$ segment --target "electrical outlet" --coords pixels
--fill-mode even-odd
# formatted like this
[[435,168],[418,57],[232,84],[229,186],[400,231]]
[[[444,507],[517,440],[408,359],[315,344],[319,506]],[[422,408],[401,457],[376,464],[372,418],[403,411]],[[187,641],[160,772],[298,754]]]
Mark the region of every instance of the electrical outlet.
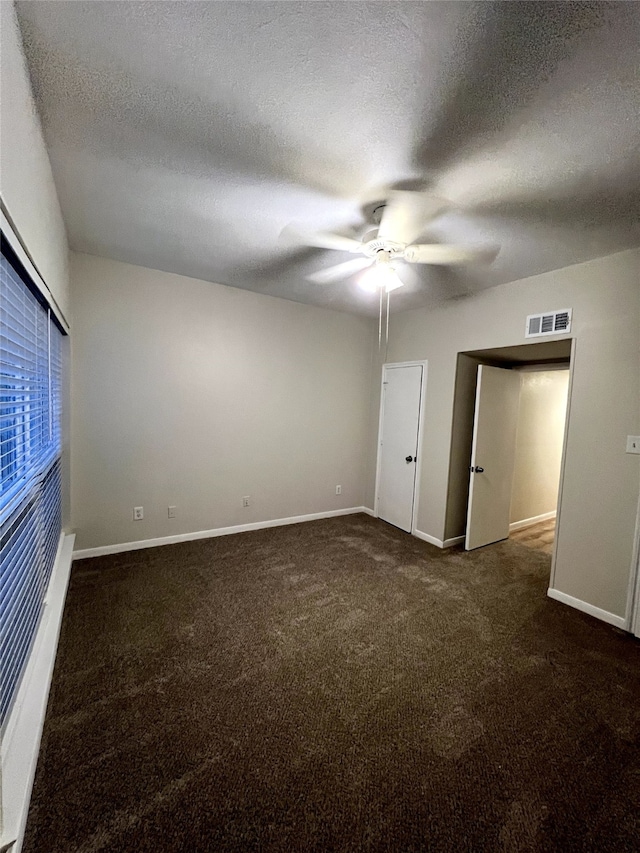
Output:
[[142,520],[144,517],[144,511],[142,506],[138,506],[140,507],[134,507],[133,512],[133,520]]
[[168,509],[168,518],[172,519],[176,517],[176,506],[169,506]]
[[626,453],[636,454],[640,454],[640,436],[627,436]]
[[244,496],[242,499],[242,506],[245,507],[249,507],[250,503],[250,496]]
[[336,485],[335,490],[335,494],[337,495],[341,495],[342,493],[342,489],[341,485]]

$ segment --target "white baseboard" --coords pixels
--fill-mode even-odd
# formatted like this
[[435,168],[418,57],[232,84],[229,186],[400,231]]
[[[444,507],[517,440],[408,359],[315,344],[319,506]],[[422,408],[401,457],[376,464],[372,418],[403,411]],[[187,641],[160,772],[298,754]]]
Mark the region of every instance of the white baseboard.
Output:
[[414,528],[413,534],[415,537],[435,546],[442,549],[445,546],[443,541],[424,532]]
[[264,521],[169,536],[78,550],[73,552],[73,560],[107,555],[177,543],[215,537],[268,528],[287,525],[363,512],[372,515],[373,511],[368,508],[361,506],[278,519]]
[[2,801],[2,832],[0,846],[15,841],[10,853],[20,853],[24,835],[54,665],[71,566],[74,536],[62,534],[45,601],[45,606],[28,663],[2,738],[1,753]]
[[628,629],[627,623],[624,617],[618,616],[553,588],[548,588],[547,595],[551,598],[612,625],[624,630]]
[[429,543],[439,548],[444,549],[454,546],[464,541],[465,536],[458,536],[444,540],[444,541],[422,531],[415,529],[412,534],[420,539]]
[[513,531],[531,526],[537,523],[551,519],[556,517],[556,510],[536,516],[510,523],[509,530]]

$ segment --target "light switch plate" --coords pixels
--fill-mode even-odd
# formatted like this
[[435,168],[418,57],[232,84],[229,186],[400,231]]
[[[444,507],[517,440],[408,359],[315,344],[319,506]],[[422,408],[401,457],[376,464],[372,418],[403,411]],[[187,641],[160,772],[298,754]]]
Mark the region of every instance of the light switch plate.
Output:
[[627,436],[626,453],[640,454],[640,436]]

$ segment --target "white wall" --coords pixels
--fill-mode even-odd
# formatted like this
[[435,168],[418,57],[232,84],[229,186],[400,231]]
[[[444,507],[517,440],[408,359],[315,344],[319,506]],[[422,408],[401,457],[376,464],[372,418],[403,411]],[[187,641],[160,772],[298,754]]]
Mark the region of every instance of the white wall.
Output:
[[[374,326],[372,320],[72,252],[72,292],[74,308],[74,355],[72,369],[72,518],[78,549],[108,545],[363,505]],[[145,520],[133,522],[132,507],[144,506]],[[177,518],[167,519],[167,506],[177,506]],[[252,505],[243,509],[241,498],[249,494]],[[334,494],[339,483],[343,495]]]
[[[68,254],[67,238],[49,161],[35,107],[13,3],[3,0],[0,4],[0,193],[3,211],[13,225],[22,244],[49,291],[47,295],[68,323],[70,316]],[[57,559],[47,597],[47,603],[25,674],[2,740],[1,758],[0,837],[2,844],[17,840],[11,850],[20,851],[46,705],[69,568],[72,543],[71,538],[68,542],[68,560]],[[69,518],[68,378],[64,383],[63,434],[63,527],[67,529]],[[69,352],[67,337],[64,354],[66,378]]]
[[[3,208],[28,254],[48,289],[47,299],[55,304],[64,319],[70,323],[69,254],[66,232],[39,119],[37,114],[14,6],[12,2],[0,2],[0,196]],[[69,495],[69,440],[68,405],[63,405],[63,526],[68,527],[70,514]],[[65,339],[64,354],[65,374],[68,378],[69,340]],[[67,377],[63,383],[64,403],[68,404],[69,392]]]
[[513,523],[556,511],[564,435],[569,377],[569,370],[522,371],[518,418],[514,471],[509,522]]
[[[0,194],[2,205],[30,257],[49,291],[48,298],[55,303],[66,322],[70,322],[70,299],[67,237],[39,119],[36,110],[13,2],[0,2]],[[68,381],[69,341],[66,337],[64,348],[65,375],[62,425],[63,433],[63,527],[68,528],[70,516],[69,481],[69,385]]]
[[4,205],[35,264],[67,322],[70,317],[69,292],[68,249],[65,228],[52,175],[51,168],[33,98],[13,2],[0,2],[1,75],[0,81],[0,194]]
[[[625,436],[640,433],[640,250],[631,250],[491,289],[434,307],[392,315],[387,361],[429,359],[429,374],[422,448],[422,474],[419,489],[418,529],[439,539],[445,538],[447,490],[457,352],[525,344],[524,331],[526,314],[567,307],[574,308],[572,334],[576,340],[564,486],[554,583],[555,589],[614,614],[624,617],[632,552],[638,494],[639,457],[625,454]],[[374,482],[370,477],[365,500],[372,506]],[[371,385],[377,395],[380,380],[379,373]]]

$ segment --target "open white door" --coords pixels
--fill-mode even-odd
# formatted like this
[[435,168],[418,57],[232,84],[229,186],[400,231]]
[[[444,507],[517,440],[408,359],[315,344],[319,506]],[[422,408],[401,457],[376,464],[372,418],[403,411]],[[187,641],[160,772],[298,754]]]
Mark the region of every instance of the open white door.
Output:
[[377,485],[377,516],[407,532],[412,532],[421,399],[424,369],[422,365],[395,365],[384,367],[381,406],[380,439]]
[[509,534],[509,518],[515,453],[520,385],[520,376],[516,371],[479,364],[477,380],[465,548],[471,550],[507,538]]

